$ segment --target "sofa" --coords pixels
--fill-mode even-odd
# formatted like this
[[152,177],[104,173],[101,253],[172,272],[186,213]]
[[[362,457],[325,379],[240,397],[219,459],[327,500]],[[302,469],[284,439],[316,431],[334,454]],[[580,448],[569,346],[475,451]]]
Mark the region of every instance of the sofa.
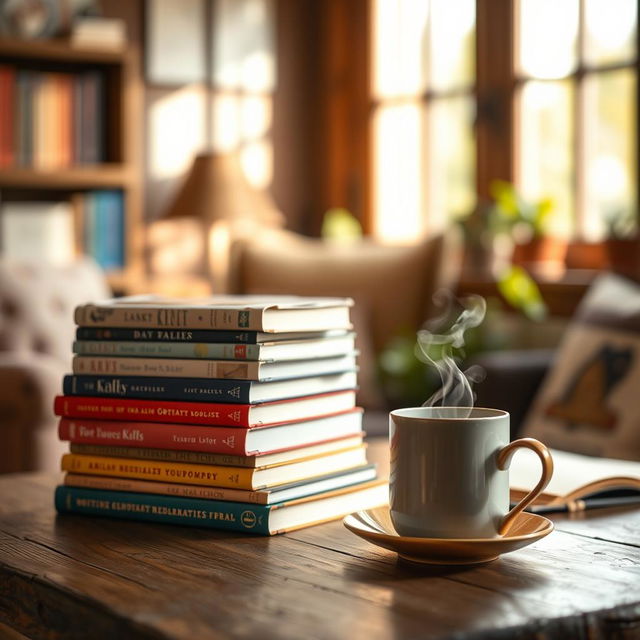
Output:
[[57,470],[64,445],[57,440],[56,422],[52,409],[54,396],[61,391],[62,376],[70,371],[74,333],[73,308],[88,299],[99,299],[110,297],[111,293],[104,275],[96,264],[87,258],[65,266],[56,266],[39,263],[27,263],[0,259],[0,473],[36,470]]
[[358,404],[365,408],[365,428],[370,436],[387,434],[387,412],[390,407],[386,390],[380,383],[378,366],[380,354],[397,335],[414,337],[422,324],[435,313],[434,293],[444,289],[453,290],[458,282],[462,256],[460,239],[456,232],[429,235],[409,245],[386,245],[370,239],[359,239],[346,243],[335,243],[282,230],[267,230],[256,237],[239,240],[232,246],[229,291],[236,294],[288,294],[314,296],[344,296],[353,298],[355,303],[351,315],[356,335],[359,369]]

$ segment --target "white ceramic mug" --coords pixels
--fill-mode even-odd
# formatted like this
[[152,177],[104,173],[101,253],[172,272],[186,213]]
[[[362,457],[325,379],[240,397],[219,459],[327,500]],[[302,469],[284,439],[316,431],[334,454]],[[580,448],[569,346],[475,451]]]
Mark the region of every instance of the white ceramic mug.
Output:
[[[552,477],[553,463],[548,449],[536,439],[524,438],[510,442],[509,413],[495,409],[443,407],[418,407],[395,410],[390,413],[390,515],[397,532],[402,536],[440,538],[489,538],[505,534],[519,513],[541,493]],[[520,447],[532,449],[542,461],[542,476],[534,489],[510,511],[508,469],[513,453]]]

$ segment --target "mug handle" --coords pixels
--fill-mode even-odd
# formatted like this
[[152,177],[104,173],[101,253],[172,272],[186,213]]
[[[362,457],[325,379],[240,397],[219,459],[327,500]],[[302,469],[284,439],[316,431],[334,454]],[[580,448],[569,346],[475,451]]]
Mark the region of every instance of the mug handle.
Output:
[[553,461],[550,453],[547,447],[538,440],[531,438],[522,438],[511,442],[504,447],[498,452],[497,461],[497,466],[499,470],[507,470],[510,464],[513,455],[518,448],[527,448],[535,452],[538,456],[542,464],[542,475],[536,486],[509,511],[503,519],[499,529],[499,535],[505,535],[511,527],[516,518],[546,487],[551,479],[553,472]]

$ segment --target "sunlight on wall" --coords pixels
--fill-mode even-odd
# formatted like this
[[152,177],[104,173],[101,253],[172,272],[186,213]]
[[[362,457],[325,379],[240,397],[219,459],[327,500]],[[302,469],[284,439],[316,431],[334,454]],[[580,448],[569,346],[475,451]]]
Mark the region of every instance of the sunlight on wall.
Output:
[[191,164],[193,156],[205,147],[205,96],[202,87],[189,86],[171,91],[163,89],[148,89],[147,120],[147,189],[146,198],[149,214],[154,218],[162,213],[172,193]]
[[[274,0],[217,0],[213,5],[210,86],[191,85],[171,90],[151,87],[148,92],[147,156],[148,174],[147,200],[151,218],[162,213],[181,178],[188,169],[195,154],[209,148],[215,151],[238,151],[246,178],[256,187],[268,187],[273,178],[273,151],[270,135],[273,119],[273,92],[276,81],[274,19]],[[211,140],[206,139],[208,114],[211,122]]]
[[204,92],[196,87],[186,87],[175,91],[161,98],[151,105],[149,121],[149,143],[150,169],[154,177],[160,179],[171,178],[184,171],[189,165],[194,153],[204,147]]

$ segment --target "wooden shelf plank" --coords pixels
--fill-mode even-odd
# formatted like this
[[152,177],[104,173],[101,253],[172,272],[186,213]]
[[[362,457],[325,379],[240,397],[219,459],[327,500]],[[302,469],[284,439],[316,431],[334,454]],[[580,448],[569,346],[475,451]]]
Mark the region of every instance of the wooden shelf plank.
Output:
[[0,170],[0,188],[42,188],[59,189],[92,188],[125,187],[131,183],[131,173],[127,165],[117,164],[102,164],[96,165],[50,170],[45,170],[30,168],[6,168]]
[[24,40],[1,38],[0,43],[0,58],[17,58],[69,62],[75,62],[81,64],[90,64],[94,63],[105,64],[123,64],[127,59],[130,52],[126,49],[109,49],[88,47],[72,46],[68,40]]

